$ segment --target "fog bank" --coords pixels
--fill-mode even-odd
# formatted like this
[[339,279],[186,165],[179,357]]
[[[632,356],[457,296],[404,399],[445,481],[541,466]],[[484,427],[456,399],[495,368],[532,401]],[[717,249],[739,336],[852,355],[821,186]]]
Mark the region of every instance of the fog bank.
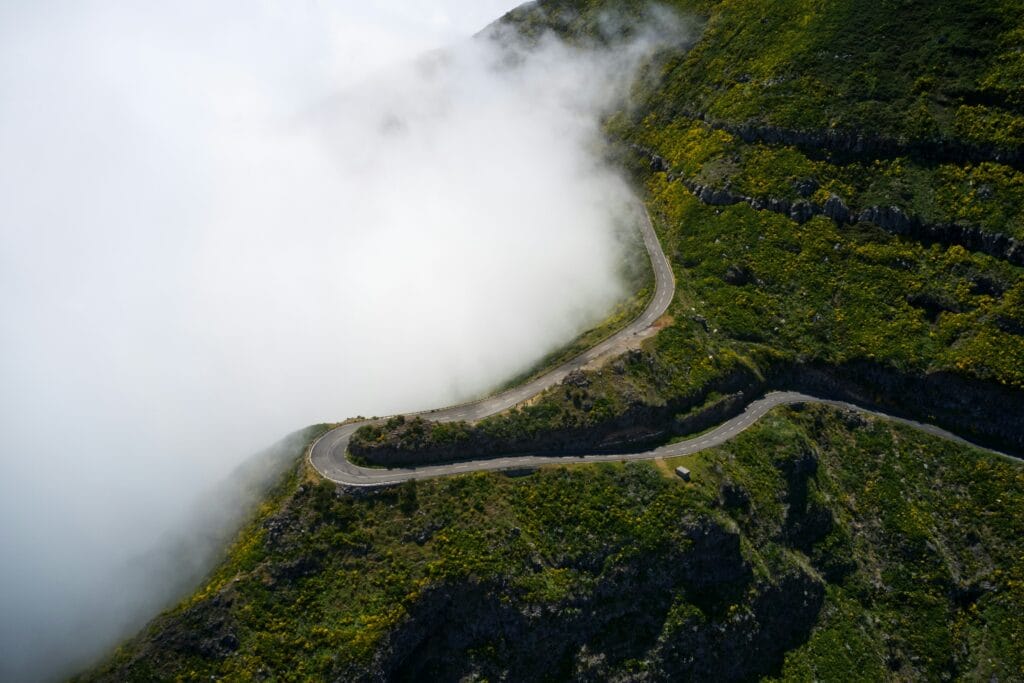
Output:
[[180,588],[160,566],[171,555],[184,566],[202,567],[216,526],[241,499],[207,495],[251,454],[305,424],[440,406],[487,391],[600,320],[625,293],[619,275],[631,235],[630,190],[601,160],[600,114],[626,95],[631,73],[657,40],[647,35],[612,52],[572,50],[548,37],[514,61],[492,41],[463,39],[513,4],[448,0],[425,8],[413,3],[172,3],[44,2],[0,4],[0,498],[0,680],[45,680],[100,653]]

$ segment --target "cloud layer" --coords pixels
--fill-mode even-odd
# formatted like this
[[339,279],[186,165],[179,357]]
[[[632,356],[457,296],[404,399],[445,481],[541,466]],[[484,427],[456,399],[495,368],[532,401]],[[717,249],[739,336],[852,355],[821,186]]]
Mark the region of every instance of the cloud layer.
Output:
[[0,11],[0,348],[0,543],[0,678],[22,680],[57,675],[95,655],[173,594],[175,582],[143,560],[158,548],[197,552],[196,567],[206,560],[202,526],[231,516],[206,493],[258,448],[305,424],[438,406],[488,390],[601,318],[624,293],[618,274],[628,249],[631,196],[624,182],[600,161],[599,114],[624,94],[628,74],[648,46],[641,44],[614,53],[580,53],[549,39],[514,63],[487,41],[462,41],[443,51],[422,52],[474,30],[509,7],[503,2],[448,4],[385,3],[368,10],[355,3],[186,3],[147,7],[126,3],[37,3],[0,6]]

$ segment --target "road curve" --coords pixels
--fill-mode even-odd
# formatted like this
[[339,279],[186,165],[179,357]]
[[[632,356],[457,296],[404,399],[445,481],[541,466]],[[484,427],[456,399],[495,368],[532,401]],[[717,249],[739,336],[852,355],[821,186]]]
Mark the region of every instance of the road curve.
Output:
[[[414,479],[423,479],[471,472],[531,468],[547,464],[639,460],[686,455],[721,445],[746,429],[776,406],[806,403],[819,403],[879,416],[958,443],[980,447],[936,426],[889,415],[846,402],[821,398],[802,393],[777,391],[769,393],[749,404],[743,413],[698,436],[641,453],[578,455],[526,455],[470,460],[413,468],[370,468],[353,464],[346,455],[351,435],[369,420],[346,423],[324,434],[308,450],[309,463],[325,478],[340,484],[361,487],[387,486]],[[572,371],[621,352],[654,333],[654,322],[667,310],[675,291],[674,275],[645,210],[639,227],[652,264],[655,280],[655,292],[644,312],[624,329],[607,338],[587,351],[526,383],[480,400],[418,413],[422,417],[435,421],[475,421],[503,411],[559,383]]]

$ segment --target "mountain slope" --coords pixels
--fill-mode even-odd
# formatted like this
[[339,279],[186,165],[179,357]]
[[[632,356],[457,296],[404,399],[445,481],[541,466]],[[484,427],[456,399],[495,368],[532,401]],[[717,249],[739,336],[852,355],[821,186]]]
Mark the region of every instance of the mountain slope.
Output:
[[[689,485],[672,474],[676,462],[555,468],[529,473],[470,475],[360,494],[320,481],[302,460],[241,533],[224,563],[196,594],[155,621],[84,680],[228,680],[542,679],[621,680],[716,679],[1013,680],[1024,677],[1020,613],[1024,607],[1024,473],[1018,463],[854,414],[810,408],[778,410],[726,446],[681,461],[694,473]],[[1024,140],[1024,9],[1017,3],[722,0],[671,3],[694,16],[701,33],[692,47],[665,50],[637,83],[633,104],[606,122],[617,156],[641,188],[679,286],[661,332],[643,347],[597,370],[577,374],[530,406],[455,431],[537,447],[587,450],[614,442],[638,448],[698,429],[770,386],[806,387],[934,421],[978,439],[1024,452],[1024,186],[1021,157]],[[650,12],[642,2],[545,2],[518,9],[503,20],[530,36],[552,29],[571,41],[617,44]],[[393,447],[400,432],[364,434],[364,452]],[[411,462],[434,446],[427,439],[406,453]]]
[[[461,431],[468,444],[501,438],[523,450],[586,450],[631,442],[634,449],[687,430],[704,406],[720,410],[722,395],[733,395],[732,410],[766,387],[808,389],[938,423],[982,442],[1024,453],[1024,175],[1017,162],[1024,147],[1013,132],[1024,125],[1019,94],[1024,88],[1024,16],[1018,3],[871,3],[848,0],[773,3],[748,0],[680,4],[704,13],[702,34],[691,49],[665,50],[638,82],[632,107],[609,118],[607,130],[644,193],[663,247],[675,266],[677,290],[664,330],[643,350],[604,372],[589,373],[580,386],[551,391],[536,404]],[[628,33],[629,15],[645,16],[638,3],[551,3],[529,6],[505,18],[530,34],[549,24],[573,41],[615,43]],[[371,462],[373,448],[391,449],[399,435],[384,434],[352,443]],[[959,125],[968,110],[989,122],[975,130]],[[887,88],[863,89],[850,84],[885,80]]]
[[1024,634],[1016,616],[1024,606],[1024,569],[1020,551],[1024,474],[1019,465],[879,421],[818,408],[777,411],[728,446],[687,460],[695,479],[688,485],[671,474],[670,465],[635,464],[546,469],[526,476],[483,474],[436,480],[356,496],[316,479],[303,462],[242,534],[224,565],[193,597],[155,622],[87,680],[207,680],[211,676],[233,680],[553,679],[746,679],[767,674],[794,680],[842,678],[856,670],[866,679],[1013,678],[1024,674],[1018,643]]

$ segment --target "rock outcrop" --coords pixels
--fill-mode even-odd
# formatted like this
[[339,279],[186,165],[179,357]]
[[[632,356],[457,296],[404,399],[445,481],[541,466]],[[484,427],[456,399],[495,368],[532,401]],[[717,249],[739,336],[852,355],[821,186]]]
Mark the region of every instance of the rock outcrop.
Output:
[[995,162],[1024,170],[1024,148],[976,144],[965,141],[939,138],[925,139],[901,139],[860,131],[837,128],[817,130],[799,130],[778,126],[749,123],[736,124],[714,119],[701,112],[691,112],[688,117],[703,121],[713,129],[725,131],[748,143],[776,144],[797,147],[812,156],[830,155],[836,160],[856,158],[870,158],[874,159],[904,157],[918,158],[924,161],[966,163]]
[[[519,434],[495,433],[482,426],[466,426],[460,439],[443,441],[429,437],[432,423],[418,419],[410,420],[380,434],[356,432],[349,444],[349,452],[365,463],[387,467],[415,465],[521,454],[576,454],[633,452],[657,445],[680,430],[686,433],[711,426],[741,412],[749,398],[748,393],[761,387],[760,379],[749,369],[743,368],[714,381],[695,394],[678,397],[663,404],[654,405],[638,401],[610,419],[554,429],[536,430]],[[585,385],[586,375],[568,375],[561,386],[572,394],[573,400],[585,412],[593,400]],[[724,398],[704,406],[710,394],[722,394]]]
[[[405,620],[386,637],[369,668],[337,671],[337,680],[541,680],[553,677],[568,680],[606,680],[628,661],[645,661],[644,673],[635,680],[748,680],[778,668],[785,652],[806,639],[825,600],[823,581],[795,564],[771,581],[756,578],[741,551],[739,535],[706,518],[682,520],[687,543],[638,556],[601,572],[596,584],[584,595],[573,595],[557,602],[529,602],[500,583],[470,580],[433,586],[417,599]],[[692,597],[691,613],[680,620],[670,618],[671,594]]]
[[[834,366],[799,363],[781,363],[771,368],[764,379],[749,371],[738,371],[710,385],[697,394],[675,398],[662,405],[637,404],[609,420],[580,426],[538,431],[516,438],[492,434],[478,427],[467,426],[465,439],[457,442],[439,443],[426,438],[411,447],[398,434],[378,441],[352,439],[350,452],[368,463],[384,466],[417,465],[520,454],[587,454],[603,452],[636,452],[661,444],[669,438],[699,432],[741,413],[751,399],[769,389],[804,391],[827,398],[850,401],[900,416],[934,423],[981,443],[1015,453],[1024,453],[1024,392],[947,372],[920,374],[906,373],[873,362],[860,361]],[[570,380],[578,391],[586,376]],[[712,393],[723,395],[711,403],[705,402]]]
[[956,245],[1005,260],[1016,265],[1024,265],[1024,242],[1008,235],[987,230],[975,225],[960,223],[929,223],[897,206],[869,206],[856,213],[840,197],[833,195],[822,204],[803,199],[792,202],[786,199],[743,195],[728,189],[712,187],[674,173],[665,159],[645,148],[634,146],[634,150],[648,158],[652,169],[659,172],[665,172],[670,180],[681,182],[689,191],[703,203],[714,206],[726,206],[744,202],[756,210],[764,210],[783,215],[798,223],[804,223],[816,216],[826,216],[842,226],[860,222],[872,224],[890,233],[927,242],[935,242],[946,245]]

